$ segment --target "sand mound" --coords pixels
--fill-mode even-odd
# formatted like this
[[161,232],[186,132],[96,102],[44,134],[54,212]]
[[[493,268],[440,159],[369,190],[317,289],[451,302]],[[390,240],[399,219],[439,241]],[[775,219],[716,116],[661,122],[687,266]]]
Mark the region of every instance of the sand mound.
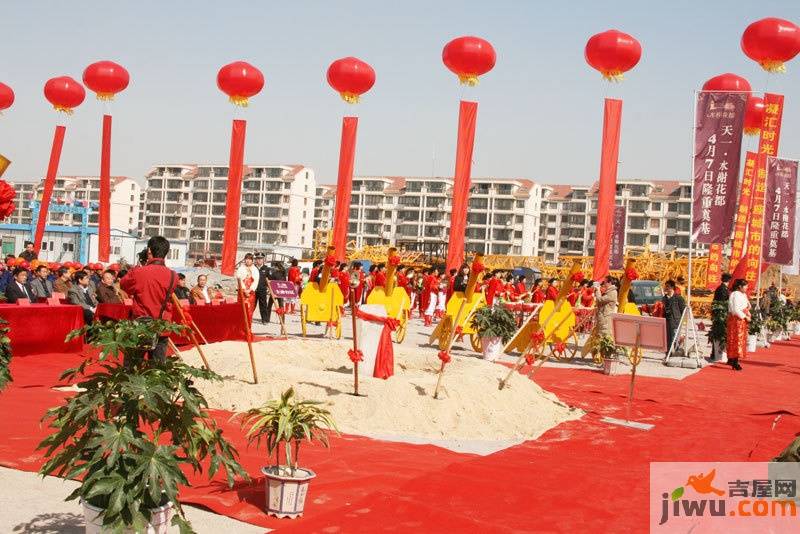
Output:
[[[561,422],[582,416],[581,411],[570,408],[529,380],[519,376],[501,392],[497,384],[507,371],[504,367],[475,358],[454,357],[445,373],[441,398],[437,401],[432,398],[439,362],[434,349],[426,347],[395,346],[395,375],[387,380],[361,376],[360,390],[366,397],[352,397],[352,365],[347,356],[348,341],[293,338],[286,340],[255,343],[254,350],[260,383],[253,385],[246,343],[228,341],[205,346],[204,351],[213,370],[226,378],[224,382],[203,382],[198,384],[212,407],[233,411],[242,411],[278,397],[288,386],[294,386],[300,398],[327,402],[340,430],[347,433],[371,436],[401,436],[436,439],[489,440],[531,440]],[[191,365],[202,365],[195,349],[182,354]]]

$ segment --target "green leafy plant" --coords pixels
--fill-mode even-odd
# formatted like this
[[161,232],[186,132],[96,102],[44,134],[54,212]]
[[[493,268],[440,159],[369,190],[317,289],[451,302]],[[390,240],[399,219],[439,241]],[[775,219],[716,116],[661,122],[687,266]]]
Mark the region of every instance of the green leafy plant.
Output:
[[[338,431],[329,411],[321,406],[321,401],[301,401],[296,398],[294,389],[290,387],[281,396],[280,400],[272,400],[261,406],[240,414],[242,426],[249,427],[246,433],[247,441],[260,445],[262,439],[266,442],[268,457],[275,453],[277,472],[282,475],[294,476],[298,463],[300,446],[303,441],[310,442],[316,441],[329,449],[328,431]],[[281,464],[281,447],[283,447],[285,464]]]
[[708,333],[708,338],[709,342],[719,342],[723,343],[726,341],[727,331],[728,301],[712,301],[712,323]]
[[504,343],[508,342],[516,332],[517,328],[516,322],[512,313],[503,307],[487,307],[489,306],[478,309],[471,319],[471,325],[477,332],[480,337],[500,337]]
[[600,355],[605,359],[612,359],[617,357],[619,349],[614,340],[611,336],[607,335],[603,335],[596,343],[595,348]]
[[92,345],[102,348],[98,363],[94,364],[87,359],[77,367],[63,372],[62,379],[76,380],[79,391],[62,405],[48,410],[43,419],[54,432],[38,444],[48,458],[39,473],[82,479],[81,484],[66,500],[78,498],[102,510],[100,517],[105,528],[116,532],[129,528],[141,533],[146,530],[151,510],[170,502],[177,509],[172,523],[179,526],[182,532],[192,532],[177,498],[178,486],[189,484],[180,466],[187,466],[195,472],[202,472],[208,458],[208,476],[213,477],[221,467],[225,470],[229,486],[233,486],[234,476],[248,477],[236,460],[237,451],[224,437],[207,410],[207,401],[193,384],[196,379],[221,380],[220,376],[210,371],[189,366],[174,357],[162,361],[145,358],[145,353],[152,348],[157,335],[183,331],[184,327],[161,320],[136,320],[92,324],[70,333],[68,339],[83,335],[90,336]]
[[760,334],[764,326],[762,315],[759,309],[755,309],[751,307],[751,319],[749,323],[748,330],[748,335],[756,335]]
[[10,373],[10,364],[12,355],[9,335],[10,329],[7,322],[0,318],[0,392],[13,380]]

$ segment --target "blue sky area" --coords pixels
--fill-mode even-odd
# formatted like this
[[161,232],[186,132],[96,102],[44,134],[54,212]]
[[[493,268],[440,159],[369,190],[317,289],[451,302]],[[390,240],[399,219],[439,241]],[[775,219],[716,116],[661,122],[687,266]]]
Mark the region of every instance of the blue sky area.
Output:
[[[768,75],[742,53],[738,42],[746,25],[762,17],[775,16],[800,22],[800,4],[797,0],[727,1],[577,1],[391,2],[361,1],[229,2],[193,1],[79,2],[6,0],[0,22],[3,55],[0,80],[15,89],[17,103],[0,118],[0,152],[14,161],[6,179],[32,179],[45,173],[54,124],[62,118],[45,101],[42,89],[47,78],[67,74],[79,79],[89,63],[106,58],[123,64],[131,73],[131,85],[113,104],[114,127],[112,173],[141,178],[154,163],[165,162],[227,162],[233,108],[216,86],[216,72],[222,64],[242,59],[261,68],[267,84],[245,113],[248,120],[246,161],[253,164],[301,163],[315,168],[319,183],[335,183],[342,113],[354,111],[360,116],[355,173],[386,175],[452,175],[459,97],[480,101],[473,176],[524,177],[544,183],[592,183],[598,172],[603,96],[624,98],[620,178],[686,179],[690,173],[690,143],[693,93],[708,77],[731,71],[749,79],[755,90],[766,89],[786,95],[781,151],[784,157],[800,158],[800,58],[789,64],[787,75]],[[612,27],[631,34],[643,43],[643,59],[621,85],[610,85],[585,63],[582,50],[589,36]],[[98,174],[101,106],[91,93],[69,121],[60,174]],[[497,48],[497,64],[476,89],[463,89],[441,62],[441,49],[450,38],[472,34],[488,39]],[[377,83],[357,107],[347,107],[324,81],[330,61],[350,54],[369,62],[377,72]]]

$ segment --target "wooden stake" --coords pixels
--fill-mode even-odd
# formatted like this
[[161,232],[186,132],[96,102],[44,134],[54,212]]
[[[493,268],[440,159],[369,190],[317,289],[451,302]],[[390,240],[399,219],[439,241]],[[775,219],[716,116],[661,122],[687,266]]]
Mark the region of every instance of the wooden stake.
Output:
[[[197,350],[207,370],[211,370],[211,369],[193,330],[189,327],[187,331],[189,339]],[[186,325],[190,322],[186,317],[182,306],[177,296],[173,293],[171,297],[174,309],[180,317],[182,325]]]
[[167,342],[169,347],[173,352],[176,356],[180,357],[180,352],[178,348],[172,340],[171,338],[167,338]]
[[[353,330],[353,350],[358,352],[357,327],[357,309],[355,299],[355,292],[351,290],[350,292],[349,299],[351,307]],[[360,396],[359,391],[359,377],[358,373],[359,369],[359,363],[357,360],[354,364],[354,396]]]
[[[461,303],[450,330],[446,347],[444,350],[449,353],[455,336],[455,332],[461,318],[464,307],[466,303],[466,298]],[[437,382],[434,393],[434,399],[438,399],[439,393],[446,364],[442,360],[438,375]]]
[[238,297],[241,304],[245,330],[246,338],[254,380],[254,384],[258,384],[258,379],[252,345],[252,334],[250,326],[248,304],[245,299],[241,280],[237,278],[238,292]]

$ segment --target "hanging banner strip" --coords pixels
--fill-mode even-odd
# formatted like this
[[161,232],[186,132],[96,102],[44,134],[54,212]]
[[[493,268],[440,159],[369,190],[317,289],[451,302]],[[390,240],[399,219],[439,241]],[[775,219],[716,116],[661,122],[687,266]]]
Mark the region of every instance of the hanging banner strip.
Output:
[[764,217],[764,236],[762,246],[762,256],[764,261],[772,264],[787,265],[792,265],[794,261],[794,241],[798,162],[776,158],[768,157],[766,197]]
[[746,156],[740,193],[735,222],[729,269],[730,272],[734,271],[739,262],[742,258],[746,246],[747,238],[747,228],[752,209],[752,204],[755,182],[755,172],[756,168],[757,154],[753,152],[747,152]]

